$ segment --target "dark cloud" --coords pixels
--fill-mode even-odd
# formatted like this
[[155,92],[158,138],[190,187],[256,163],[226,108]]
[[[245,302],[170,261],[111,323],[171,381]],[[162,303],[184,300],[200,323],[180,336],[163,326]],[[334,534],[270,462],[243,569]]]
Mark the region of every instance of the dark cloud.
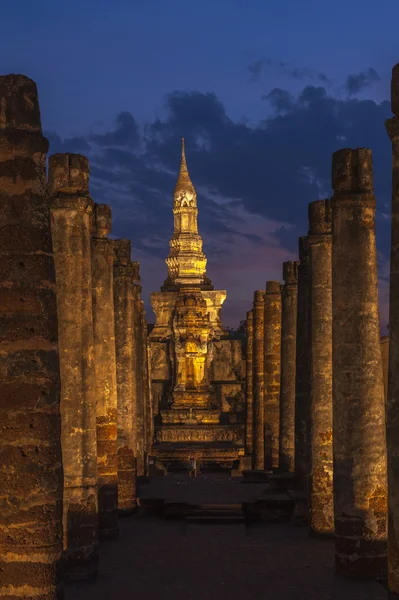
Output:
[[391,179],[391,146],[383,122],[391,115],[388,101],[378,104],[371,100],[341,99],[330,96],[324,87],[307,86],[295,97],[284,89],[274,89],[265,97],[275,111],[274,115],[264,119],[255,127],[231,120],[215,94],[173,92],[166,97],[166,117],[147,124],[141,133],[132,114],[120,113],[115,128],[108,133],[61,140],[57,134],[48,134],[51,152],[73,151],[87,153],[91,162],[91,191],[96,201],[109,203],[113,207],[114,236],[130,238],[136,255],[146,265],[149,284],[158,289],[167,273],[163,260],[168,252],[168,242],[173,230],[172,203],[173,191],[180,158],[180,138],[184,136],[189,169],[198,193],[199,225],[209,263],[209,270],[215,284],[230,291],[230,305],[226,310],[231,322],[238,321],[250,305],[252,290],[264,285],[265,279],[281,278],[281,261],[296,258],[298,237],[307,233],[307,203],[330,195],[331,157],[333,152],[342,147],[368,147],[372,148],[378,212],[377,226],[379,250],[382,262],[388,257],[389,220],[382,216],[389,204]]
[[102,134],[95,134],[89,137],[93,142],[101,146],[122,147],[129,147],[136,148],[140,140],[139,128],[133,116],[128,112],[122,112],[117,115],[116,122],[116,126],[113,131]]
[[272,91],[262,97],[263,99],[268,101],[273,108],[274,108],[276,112],[286,112],[292,109],[294,105],[294,98],[291,93],[285,90],[278,88],[274,88]]
[[296,67],[288,63],[282,62],[275,62],[268,58],[261,58],[248,65],[251,81],[259,81],[265,69],[270,68],[275,70],[287,76],[300,81],[307,79],[318,81],[326,85],[330,85],[331,81],[325,74],[306,67]]
[[369,68],[363,71],[356,74],[352,74],[348,75],[345,83],[345,87],[349,95],[354,95],[365,89],[375,82],[380,80],[380,77],[377,72],[373,68],[369,67]]
[[268,59],[264,58],[256,61],[247,66],[250,73],[251,79],[254,81],[258,81],[260,78],[265,67],[272,66],[272,62]]

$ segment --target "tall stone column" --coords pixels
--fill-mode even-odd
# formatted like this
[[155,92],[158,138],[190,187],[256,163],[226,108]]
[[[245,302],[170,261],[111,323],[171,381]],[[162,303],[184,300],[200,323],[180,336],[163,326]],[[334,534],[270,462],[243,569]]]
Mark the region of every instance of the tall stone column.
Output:
[[265,292],[262,290],[257,290],[254,295],[253,320],[254,325],[253,348],[253,381],[254,389],[253,393],[254,411],[253,440],[253,468],[256,470],[264,470],[264,450],[265,446],[264,431],[264,335],[264,300]]
[[247,455],[251,455],[253,450],[253,342],[253,309],[247,313],[246,328],[247,337],[246,354],[246,417],[245,440],[245,451]]
[[378,307],[376,246],[375,235],[375,198],[373,190],[371,149],[344,149],[334,153],[332,167],[332,254],[333,358],[334,488],[336,569],[339,573],[352,578],[367,578],[380,577],[386,569],[386,523],[387,501],[385,415]]
[[94,204],[89,195],[89,163],[87,158],[74,154],[56,154],[49,158],[49,178],[48,191],[51,198],[51,224],[56,276],[61,387],[61,434],[64,477],[63,516],[64,536],[64,576],[70,580],[84,579],[96,574],[98,562],[98,533],[96,419],[96,404],[94,362],[90,234],[90,220]]
[[310,439],[311,451],[310,504],[310,532],[319,535],[331,535],[334,530],[333,473],[332,428],[332,272],[331,208],[329,200],[322,200],[309,203],[309,246],[311,323],[310,353],[311,357],[311,435]]
[[267,281],[266,286],[266,292],[264,298],[264,403],[265,451],[264,467],[266,471],[278,468],[279,464],[279,435],[280,413],[280,388],[281,366],[281,330],[282,308],[281,285],[279,281]]
[[137,465],[137,476],[144,476],[146,472],[146,445],[145,422],[145,402],[144,379],[144,365],[143,342],[143,322],[142,315],[143,307],[141,299],[141,292],[142,288],[140,284],[139,269],[139,263],[135,262],[136,278],[136,282],[134,288],[134,335],[136,342],[136,354],[134,363],[136,387],[136,419]]
[[145,312],[143,309],[143,326],[144,346],[145,360],[144,365],[145,373],[144,371],[145,384],[146,412],[146,426],[147,458],[147,472],[148,470],[148,459],[152,452],[152,446],[154,438],[154,420],[152,398],[151,380],[150,361],[148,341],[147,324],[145,316]]
[[0,76],[0,364],[0,596],[10,600],[24,598],[55,600],[63,596],[58,575],[58,565],[62,550],[62,506],[63,482],[61,448],[60,393],[55,277],[50,228],[50,210],[46,192],[46,156],[49,141],[43,137],[36,84],[22,75]]
[[111,209],[108,205],[95,204],[95,231],[92,240],[92,274],[93,296],[94,350],[96,377],[97,415],[97,459],[98,483],[99,534],[103,538],[112,539],[118,536],[118,475],[117,452],[117,392],[113,281],[113,241],[105,237],[111,230]]
[[301,491],[308,491],[310,471],[310,434],[311,418],[310,411],[311,401],[310,397],[311,389],[311,368],[310,363],[311,359],[310,344],[311,327],[310,314],[310,277],[308,237],[299,237],[298,293],[297,316],[296,363],[295,414],[295,487]]
[[387,402],[388,386],[388,382],[389,360],[389,336],[381,336],[380,341],[382,360],[383,367],[384,387],[384,393],[385,399]]
[[136,509],[136,474],[135,439],[134,430],[136,418],[136,406],[133,400],[134,375],[133,362],[135,358],[133,353],[134,349],[133,337],[134,333],[134,308],[133,304],[134,288],[134,270],[131,260],[131,242],[126,239],[114,240],[114,302],[117,394],[117,445],[118,467],[118,511],[121,516],[129,515]]
[[294,473],[295,453],[295,388],[296,366],[296,339],[297,317],[298,275],[298,269],[299,261],[288,261],[283,263],[283,278],[285,282],[282,293],[282,318],[281,341],[281,379],[280,402],[280,432],[279,455],[279,467],[282,472]]
[[389,366],[387,404],[387,431],[388,487],[389,494],[388,505],[388,581],[389,589],[393,592],[399,594],[399,441],[399,382],[398,378],[399,356],[399,63],[393,67],[391,85],[391,109],[394,116],[386,122],[387,131],[392,143],[392,209],[391,238],[390,275],[389,337],[389,342],[384,346],[389,349]]
[[152,413],[151,398],[149,382],[148,346],[147,339],[147,324],[145,314],[144,303],[141,301],[141,321],[142,343],[143,367],[143,389],[144,411],[144,427],[145,449],[145,474],[148,475],[148,458],[151,453],[152,443]]

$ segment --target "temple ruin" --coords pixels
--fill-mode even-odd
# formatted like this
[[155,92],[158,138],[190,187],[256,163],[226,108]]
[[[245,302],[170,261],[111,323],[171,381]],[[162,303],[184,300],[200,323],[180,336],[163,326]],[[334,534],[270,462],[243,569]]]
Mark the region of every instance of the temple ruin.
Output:
[[[113,539],[111,554],[119,545],[118,532],[146,515],[194,522],[262,524],[304,525],[306,543],[327,544],[335,561],[335,572],[345,579],[384,581],[392,594],[399,594],[399,441],[399,190],[399,63],[392,73],[392,118],[385,124],[392,143],[392,237],[389,336],[380,333],[372,155],[370,148],[340,149],[332,157],[332,198],[309,202],[309,230],[299,238],[298,259],[283,263],[281,281],[267,281],[263,289],[249,290],[245,340],[234,339],[222,325],[221,312],[227,291],[215,289],[206,272],[207,262],[197,224],[197,196],[187,168],[184,144],[173,204],[174,229],[166,262],[169,271],[160,291],[150,294],[156,324],[148,328],[134,243],[111,237],[112,213],[109,205],[96,203],[89,190],[90,164],[86,157],[70,153],[50,155],[46,172],[48,141],[43,137],[36,84],[20,74],[0,77],[0,597],[63,600],[63,583],[96,577],[101,548]],[[223,484],[206,478],[213,469],[225,475],[228,502],[193,500],[196,483],[188,484],[188,459],[193,452],[205,473],[202,484],[209,489]],[[229,494],[236,489],[246,501],[232,502]],[[172,502],[169,497],[173,482],[181,485]]]
[[170,252],[167,259],[168,275],[160,291],[150,294],[156,321],[149,337],[152,389],[152,403],[154,411],[155,439],[152,449],[156,462],[165,466],[174,462],[187,461],[190,452],[195,451],[203,464],[216,463],[232,467],[244,455],[245,429],[244,378],[245,369],[240,340],[228,340],[221,321],[221,309],[226,297],[226,290],[215,290],[206,272],[207,259],[202,250],[202,238],[198,232],[197,217],[198,213],[197,196],[188,171],[183,140],[180,170],[174,193],[173,211],[174,219],[174,230],[170,243]]

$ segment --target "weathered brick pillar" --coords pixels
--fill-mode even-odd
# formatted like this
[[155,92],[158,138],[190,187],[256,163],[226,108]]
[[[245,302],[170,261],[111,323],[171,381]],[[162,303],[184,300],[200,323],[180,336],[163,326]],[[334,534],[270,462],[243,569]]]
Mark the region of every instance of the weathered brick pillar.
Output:
[[311,436],[310,440],[311,450],[310,502],[310,532],[319,535],[331,535],[334,530],[333,473],[332,430],[332,269],[331,209],[329,200],[321,200],[309,203],[309,254],[310,272],[311,336],[310,340],[311,368]]
[[254,409],[253,440],[253,468],[256,470],[264,470],[264,451],[265,445],[264,432],[264,301],[265,291],[259,290],[254,293],[253,322],[254,331],[253,342],[253,383],[254,387],[253,394]]
[[145,319],[145,330],[146,352],[146,384],[147,388],[149,412],[147,441],[148,445],[148,457],[152,455],[152,447],[154,440],[154,415],[153,398],[151,382],[152,380],[151,367],[150,352],[148,340],[147,322]]
[[145,420],[145,401],[144,378],[143,330],[143,320],[142,315],[143,307],[141,299],[141,289],[139,271],[139,263],[135,262],[136,277],[134,289],[134,335],[136,342],[136,354],[134,363],[136,387],[136,417],[137,465],[137,476],[144,476],[146,472],[146,443]]
[[264,404],[265,450],[264,467],[266,471],[278,468],[279,464],[279,440],[280,406],[281,350],[281,329],[282,307],[281,284],[277,281],[267,281],[266,286],[266,292],[264,296]]
[[113,241],[105,237],[111,230],[111,210],[109,206],[100,204],[95,204],[95,230],[92,239],[92,273],[93,295],[94,349],[96,377],[97,412],[97,453],[98,487],[99,533],[102,538],[112,539],[118,536],[118,487],[117,444],[117,393],[113,282]]
[[50,210],[46,192],[46,156],[49,141],[43,137],[36,85],[30,78],[19,75],[0,76],[0,363],[0,596],[8,600],[25,598],[53,600],[63,597],[57,568],[62,550],[62,507],[63,481],[61,451],[60,394],[55,278],[50,227]]
[[74,154],[56,154],[49,158],[49,178],[48,191],[51,198],[51,223],[56,273],[61,389],[61,433],[64,476],[63,519],[64,533],[64,574],[66,578],[74,580],[92,576],[97,572],[98,558],[97,457],[96,438],[96,403],[94,363],[90,235],[91,231],[91,216],[94,204],[89,195],[89,164],[87,158]]
[[332,268],[333,276],[332,295],[333,317],[333,424],[335,536],[336,567],[338,572],[348,577],[359,578],[380,577],[386,569],[386,523],[387,501],[385,412],[378,307],[376,247],[375,234],[375,199],[373,188],[371,150],[363,148],[355,150],[344,149],[334,153],[332,167],[332,185],[334,192],[332,200]]
[[295,487],[301,491],[308,491],[310,471],[310,431],[311,421],[310,408],[311,368],[310,337],[311,333],[310,310],[310,279],[309,256],[308,237],[299,237],[298,293],[297,316],[296,364],[295,413]]
[[280,432],[279,455],[279,466],[281,471],[293,473],[295,458],[295,385],[296,363],[296,339],[297,317],[298,275],[298,269],[299,261],[288,261],[283,263],[283,278],[285,282],[282,293],[282,318],[281,341],[281,379],[280,402]]
[[143,369],[144,400],[145,414],[145,473],[148,474],[148,459],[151,453],[152,445],[152,429],[153,415],[151,399],[151,394],[149,378],[149,359],[147,333],[147,324],[145,314],[144,304],[142,301],[142,306],[141,317],[142,321]]
[[253,332],[253,309],[247,313],[246,328],[247,341],[246,348],[246,418],[245,441],[245,452],[247,455],[251,455],[253,450]]
[[118,513],[123,516],[131,514],[136,509],[136,497],[135,436],[134,432],[136,417],[136,406],[133,400],[134,375],[133,364],[135,358],[133,353],[134,349],[133,337],[134,333],[134,308],[133,304],[134,288],[134,269],[131,262],[131,242],[126,239],[114,240],[114,302],[115,324],[116,369],[117,385],[117,445],[118,467]]
[[383,367],[384,387],[384,393],[385,399],[387,402],[388,384],[389,358],[389,336],[381,336],[380,341],[382,360]]
[[391,109],[394,116],[386,122],[387,131],[392,143],[392,212],[391,235],[390,280],[389,331],[389,340],[384,347],[389,349],[389,365],[387,407],[387,447],[388,469],[388,586],[393,593],[399,594],[399,456],[399,356],[399,64],[395,64],[392,71],[391,90]]

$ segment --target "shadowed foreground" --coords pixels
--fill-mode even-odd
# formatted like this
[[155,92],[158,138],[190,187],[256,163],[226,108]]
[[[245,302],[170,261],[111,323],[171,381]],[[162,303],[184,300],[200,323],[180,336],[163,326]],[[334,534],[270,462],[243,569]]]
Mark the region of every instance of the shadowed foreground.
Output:
[[[378,583],[353,583],[333,579],[333,541],[308,539],[307,528],[294,526],[288,523],[253,524],[248,528],[243,525],[189,525],[182,521],[167,521],[159,518],[132,517],[121,521],[119,542],[103,543],[100,553],[100,572],[97,580],[66,587],[66,600],[107,600],[113,598],[120,600],[131,599],[142,596],[149,599],[178,600],[243,600],[332,600],[386,600],[388,595]],[[143,495],[158,495],[163,487],[168,500],[182,501],[185,496],[202,500],[209,496],[213,487],[214,501],[224,502],[228,491],[231,501],[256,493],[256,488],[227,480],[222,481],[203,476],[193,482],[179,478],[165,477],[143,488]]]

